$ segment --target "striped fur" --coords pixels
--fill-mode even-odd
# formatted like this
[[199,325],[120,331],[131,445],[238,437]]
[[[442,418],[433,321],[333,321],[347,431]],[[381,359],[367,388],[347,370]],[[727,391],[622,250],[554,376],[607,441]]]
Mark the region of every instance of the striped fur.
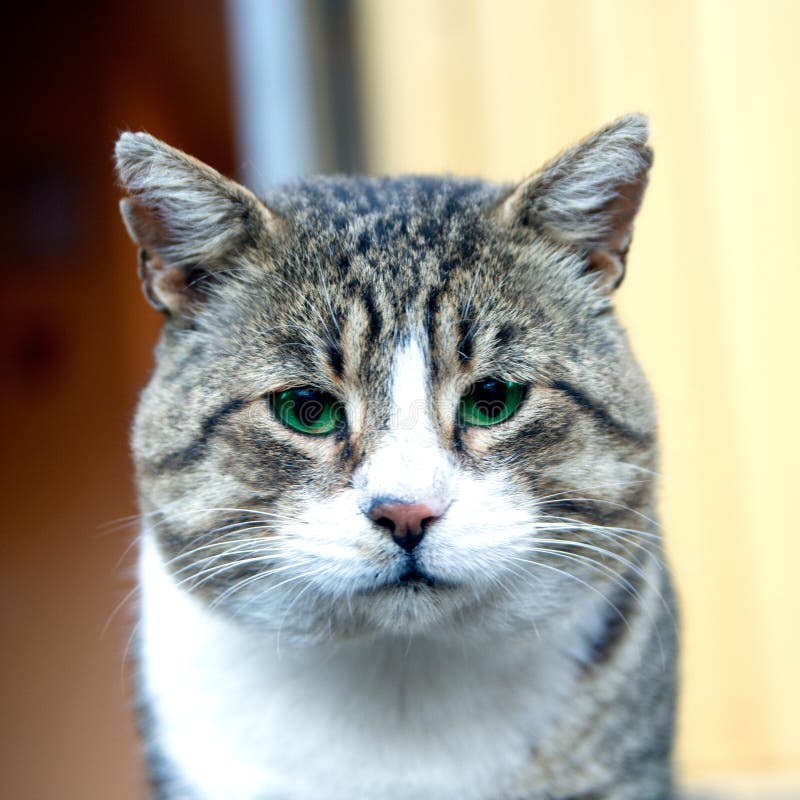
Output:
[[[619,282],[651,159],[643,117],[625,117],[571,149],[517,187],[453,178],[316,178],[277,189],[261,201],[225,177],[145,134],[123,134],[116,147],[126,224],[140,251],[144,291],[165,317],[154,376],[143,393],[134,425],[133,447],[143,519],[139,705],[156,798],[440,800],[667,800],[672,797],[670,770],[676,643],[672,596],[655,517],[656,425],[650,393],[613,310],[611,291]],[[305,385],[327,392],[345,407],[346,424],[328,436],[305,436],[279,423],[267,399],[272,392]],[[487,428],[457,422],[458,399],[476,382],[493,377],[527,386],[520,408],[505,422]],[[444,510],[411,555],[367,515],[385,497],[429,502]]]

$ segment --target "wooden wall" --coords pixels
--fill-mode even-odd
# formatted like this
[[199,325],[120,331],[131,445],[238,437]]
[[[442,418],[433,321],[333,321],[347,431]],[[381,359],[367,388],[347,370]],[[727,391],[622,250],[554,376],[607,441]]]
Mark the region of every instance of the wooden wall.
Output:
[[662,512],[683,606],[684,650],[679,755],[684,770],[693,776],[718,771],[800,770],[800,579],[800,528],[794,506],[800,448],[797,309],[800,296],[800,267],[795,239],[800,181],[799,4],[790,0],[524,0],[361,0],[357,3],[369,167],[379,172],[472,172],[497,179],[519,179],[568,143],[621,114],[638,109],[651,115],[656,160],[618,305],[656,391],[661,416],[663,451]]

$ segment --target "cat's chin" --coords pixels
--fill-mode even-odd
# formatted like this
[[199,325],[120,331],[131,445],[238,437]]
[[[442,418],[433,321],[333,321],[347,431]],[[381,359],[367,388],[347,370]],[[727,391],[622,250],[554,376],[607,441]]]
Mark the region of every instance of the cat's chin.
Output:
[[393,580],[389,580],[375,586],[353,598],[353,609],[362,621],[362,633],[370,634],[407,636],[411,635],[438,634],[461,627],[472,616],[471,611],[476,604],[475,592],[462,585],[458,585],[421,572],[405,574]]
[[530,610],[524,602],[524,609],[515,607],[520,597],[519,592],[499,591],[497,586],[459,576],[460,580],[431,569],[422,560],[410,560],[394,564],[386,573],[371,576],[371,580],[350,584],[346,596],[324,591],[307,597],[309,601],[306,631],[318,631],[322,639],[343,641],[385,636],[434,636],[438,639],[454,636],[460,640],[465,636],[481,638],[499,631],[516,631],[518,626],[531,629]]

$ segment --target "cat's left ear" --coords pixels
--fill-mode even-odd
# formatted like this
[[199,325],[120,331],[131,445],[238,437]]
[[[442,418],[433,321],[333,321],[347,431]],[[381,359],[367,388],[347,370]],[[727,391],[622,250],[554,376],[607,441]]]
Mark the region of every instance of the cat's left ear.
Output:
[[543,235],[561,243],[572,245],[586,252],[586,271],[595,276],[599,286],[608,293],[620,284],[624,276],[626,255],[632,238],[633,222],[642,200],[652,159],[652,150],[647,146],[648,130],[647,119],[641,115],[630,115],[621,118],[558,156],[537,173],[516,187],[498,209],[501,224],[519,230],[528,229],[533,235]]
[[129,234],[139,248],[139,269],[145,295],[153,306],[168,316],[188,317],[204,299],[212,285],[241,262],[239,258],[247,249],[262,245],[279,229],[282,219],[263,204],[247,189],[194,158],[143,132],[124,132],[116,142],[115,155],[118,178],[128,196],[120,202],[121,213]]

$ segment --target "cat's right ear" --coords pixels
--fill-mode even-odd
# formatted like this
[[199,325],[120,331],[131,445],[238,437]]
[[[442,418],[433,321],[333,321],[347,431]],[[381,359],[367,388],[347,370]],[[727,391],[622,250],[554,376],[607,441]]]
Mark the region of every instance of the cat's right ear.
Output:
[[257,199],[250,191],[201,162],[145,133],[124,132],[118,140],[114,149],[118,179],[128,196],[120,201],[121,213],[129,234],[139,249],[139,271],[145,294],[152,305],[169,316],[187,316],[207,293],[211,285],[227,270],[236,269],[241,259],[237,259],[244,251],[263,243],[280,228],[281,218]]

